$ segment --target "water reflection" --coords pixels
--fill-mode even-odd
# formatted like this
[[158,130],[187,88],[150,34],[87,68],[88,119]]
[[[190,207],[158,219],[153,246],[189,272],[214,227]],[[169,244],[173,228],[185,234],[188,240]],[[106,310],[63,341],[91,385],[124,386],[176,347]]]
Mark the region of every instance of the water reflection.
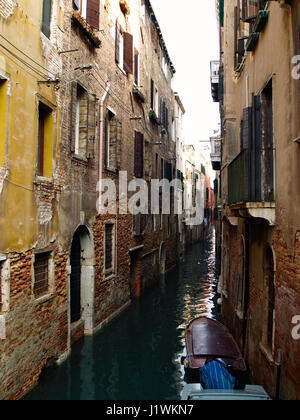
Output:
[[73,347],[71,356],[65,364],[46,373],[38,385],[26,399],[37,400],[51,400],[55,399],[74,400],[179,400],[184,381],[184,370],[180,363],[181,357],[185,355],[184,329],[193,318],[202,315],[214,318],[217,316],[215,302],[216,287],[214,233],[201,244],[197,244],[187,252],[184,262],[160,281],[158,285],[149,291],[138,301],[133,304],[117,319],[112,322],[100,333],[94,337],[88,337]]

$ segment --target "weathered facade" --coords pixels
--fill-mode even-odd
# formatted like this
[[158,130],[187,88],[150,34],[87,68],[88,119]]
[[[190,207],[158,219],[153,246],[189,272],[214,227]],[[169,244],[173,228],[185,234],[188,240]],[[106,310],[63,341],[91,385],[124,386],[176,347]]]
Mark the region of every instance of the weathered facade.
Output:
[[[169,56],[157,21],[149,1],[102,1],[45,0],[41,2],[30,0],[7,0],[0,3],[0,231],[0,399],[19,399],[35,384],[43,368],[52,361],[61,362],[68,356],[73,342],[84,334],[94,334],[106,322],[121,311],[166,271],[177,264],[182,249],[178,247],[179,223],[174,211],[164,215],[133,215],[126,211],[119,211],[122,205],[126,207],[132,194],[124,197],[120,192],[120,173],[126,173],[127,180],[145,180],[149,186],[151,179],[176,178],[176,102],[170,83],[175,70]],[[99,214],[99,190],[103,179],[111,179],[116,185],[115,213]],[[170,199],[174,203],[174,190]]]
[[299,78],[295,72],[295,58],[299,53],[300,4],[296,1],[244,1],[231,0],[217,2],[220,22],[221,58],[219,95],[222,125],[222,285],[222,311],[225,322],[233,332],[243,352],[255,381],[263,385],[273,398],[300,399],[300,342],[295,333],[295,318],[300,314],[299,273],[299,222],[300,200],[298,176],[299,168]]

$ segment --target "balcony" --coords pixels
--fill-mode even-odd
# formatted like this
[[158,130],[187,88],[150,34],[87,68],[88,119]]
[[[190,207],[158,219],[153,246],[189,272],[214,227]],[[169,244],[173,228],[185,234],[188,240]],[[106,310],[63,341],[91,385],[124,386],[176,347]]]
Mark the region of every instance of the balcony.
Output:
[[265,219],[271,227],[275,225],[275,202],[274,179],[274,153],[273,149],[261,150],[243,150],[231,163],[228,167],[228,203],[231,209],[240,215],[238,216]]
[[212,137],[210,138],[211,148],[211,158],[212,166],[215,171],[217,171],[221,170],[221,137],[219,136],[215,136],[217,137]]
[[212,97],[214,102],[219,102],[219,93],[220,73],[220,61],[213,61],[210,63],[211,73],[211,81]]

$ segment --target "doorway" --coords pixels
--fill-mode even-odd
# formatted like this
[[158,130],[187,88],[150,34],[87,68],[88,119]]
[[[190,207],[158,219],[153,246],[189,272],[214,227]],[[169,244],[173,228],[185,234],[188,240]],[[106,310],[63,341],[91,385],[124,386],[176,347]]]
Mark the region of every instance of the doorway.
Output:
[[95,287],[94,283],[95,273],[95,267],[94,246],[92,236],[87,227],[81,225],[76,231],[73,237],[71,248],[70,261],[70,313],[71,325],[81,320],[84,322],[84,328],[85,332],[92,332],[94,327],[94,291]]

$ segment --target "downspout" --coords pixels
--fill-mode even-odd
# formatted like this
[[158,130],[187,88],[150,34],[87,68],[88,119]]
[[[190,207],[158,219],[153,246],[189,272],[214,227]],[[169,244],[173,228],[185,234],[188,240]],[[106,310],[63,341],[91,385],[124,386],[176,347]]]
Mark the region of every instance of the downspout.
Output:
[[108,94],[110,88],[110,84],[111,83],[107,82],[106,88],[103,96],[100,103],[100,124],[99,131],[100,129],[99,138],[99,164],[98,185],[98,212],[100,212],[101,193],[102,193],[101,189],[101,185],[103,170],[103,136],[104,114],[104,103]]

